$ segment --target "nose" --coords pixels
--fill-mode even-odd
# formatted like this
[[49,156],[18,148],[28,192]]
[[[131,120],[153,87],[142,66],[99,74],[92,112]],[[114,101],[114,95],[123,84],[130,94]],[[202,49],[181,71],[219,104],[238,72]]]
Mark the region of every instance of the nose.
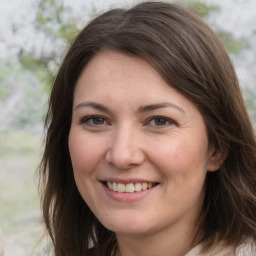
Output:
[[110,146],[106,154],[106,159],[108,163],[114,166],[119,169],[125,170],[141,164],[145,161],[145,155],[142,149],[142,141],[141,137],[138,132],[131,128],[120,128],[118,131],[114,132],[111,138]]

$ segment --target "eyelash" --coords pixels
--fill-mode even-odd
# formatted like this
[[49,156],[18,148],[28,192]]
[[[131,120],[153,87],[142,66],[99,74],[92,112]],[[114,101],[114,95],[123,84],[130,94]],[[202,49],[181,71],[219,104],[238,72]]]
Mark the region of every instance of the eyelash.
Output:
[[[105,123],[106,121],[108,125],[109,123],[106,119],[105,117],[98,115],[90,115],[92,116],[87,116],[81,119],[80,123],[83,124],[87,124],[89,126],[100,126],[105,125]],[[89,122],[92,121],[92,122],[96,120],[97,119],[101,119],[104,123],[99,124],[91,123]]]
[[[85,124],[92,127],[97,127],[102,126],[107,124],[107,125],[111,124],[106,120],[106,118],[100,115],[90,115],[92,116],[87,116],[81,119],[80,123],[83,124]],[[144,125],[148,125],[161,128],[161,127],[165,127],[167,126],[176,124],[176,122],[169,118],[162,116],[155,116],[151,117],[147,120],[146,121]],[[156,122],[157,120],[163,122],[164,120],[164,124],[160,124],[160,125],[155,123],[153,124],[149,124],[153,121]],[[97,120],[97,118],[99,122],[99,118],[103,123],[89,123]]]
[[[161,119],[166,123],[162,125],[159,125],[155,124],[151,126],[160,127],[165,127],[167,126],[176,124],[172,119],[162,116],[152,116],[154,117],[149,117],[151,118],[147,120],[146,124],[147,126],[150,122],[155,121],[158,119],[158,121]],[[166,124],[167,123],[169,124]]]

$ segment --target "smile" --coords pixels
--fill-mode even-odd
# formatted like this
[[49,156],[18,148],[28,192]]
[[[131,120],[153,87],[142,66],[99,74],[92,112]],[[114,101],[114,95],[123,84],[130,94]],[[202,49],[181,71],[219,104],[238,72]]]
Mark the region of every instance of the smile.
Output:
[[124,183],[113,182],[107,181],[108,182],[104,182],[104,185],[108,187],[111,191],[122,193],[131,193],[143,191],[147,190],[157,185],[159,183],[143,182],[140,183],[140,182],[124,184]]

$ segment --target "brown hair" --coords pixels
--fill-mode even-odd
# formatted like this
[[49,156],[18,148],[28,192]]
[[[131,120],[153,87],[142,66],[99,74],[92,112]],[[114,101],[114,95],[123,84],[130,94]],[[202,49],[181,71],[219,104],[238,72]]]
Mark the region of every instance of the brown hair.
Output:
[[50,98],[48,114],[45,122],[48,128],[44,153],[40,168],[43,216],[49,234],[53,243],[56,256],[74,255],[73,256],[89,255],[89,248],[95,244],[95,251],[92,255],[111,255],[111,251],[117,245],[114,233],[108,230],[97,220],[80,195],[75,184],[68,146],[68,139],[72,114],[73,94],[77,79],[85,66],[96,54],[105,49],[111,49],[138,56],[149,62],[161,75],[165,81],[194,103],[202,113],[207,127],[210,143],[214,144],[219,151],[228,153],[227,158],[218,171],[207,174],[205,200],[200,218],[199,227],[204,233],[209,245],[213,244],[217,237],[231,245],[237,246],[249,237],[256,239],[256,146],[255,135],[246,110],[235,72],[229,57],[221,42],[211,29],[196,15],[190,11],[178,5],[159,2],[144,2],[128,10],[120,9],[110,10],[91,21],[78,35],[63,61],[53,86]]

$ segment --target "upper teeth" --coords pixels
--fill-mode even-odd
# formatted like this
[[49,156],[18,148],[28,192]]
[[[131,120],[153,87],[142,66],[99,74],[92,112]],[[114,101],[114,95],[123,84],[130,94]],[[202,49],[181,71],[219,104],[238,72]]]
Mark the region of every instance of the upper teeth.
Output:
[[118,192],[124,192],[129,193],[138,192],[142,190],[147,190],[149,188],[153,187],[153,183],[149,183],[145,182],[141,183],[134,183],[124,184],[122,183],[110,182],[109,181],[106,183],[108,188],[113,191]]

